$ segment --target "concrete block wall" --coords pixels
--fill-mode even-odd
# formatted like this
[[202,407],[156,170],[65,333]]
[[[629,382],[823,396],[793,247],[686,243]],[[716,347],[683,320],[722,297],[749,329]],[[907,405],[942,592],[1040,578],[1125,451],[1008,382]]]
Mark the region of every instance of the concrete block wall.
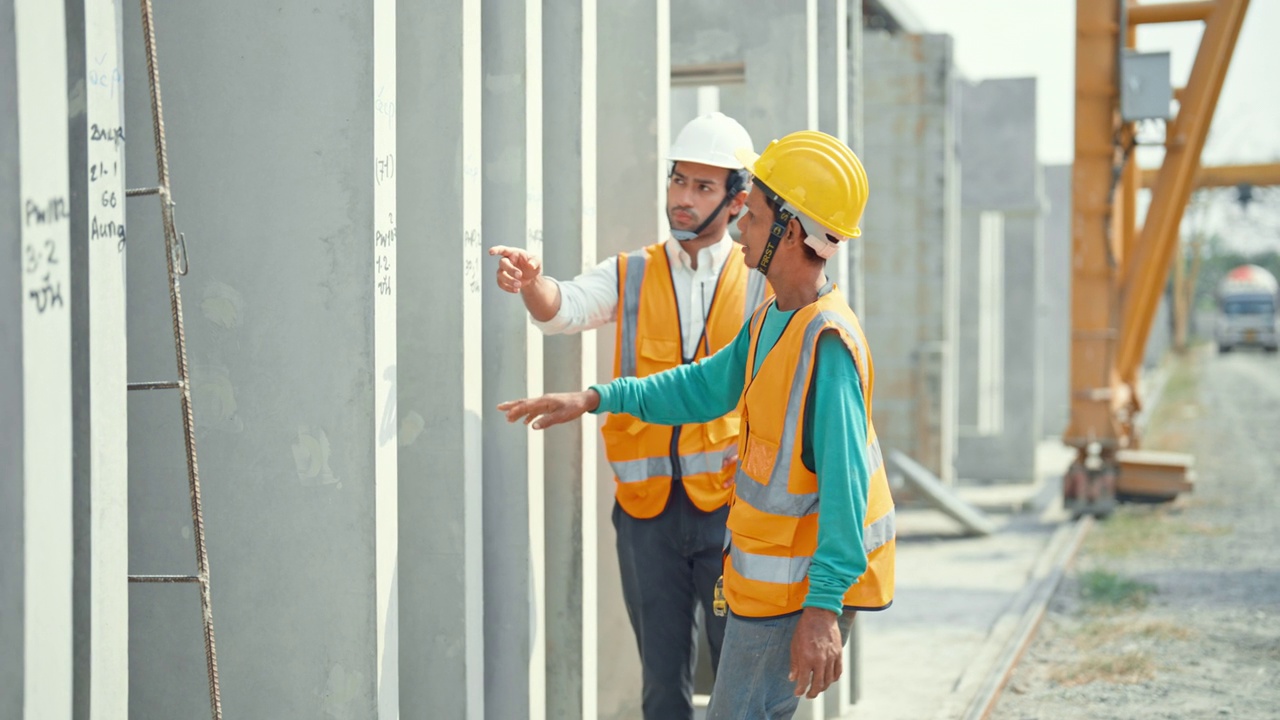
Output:
[[1041,318],[1045,198],[1042,171],[1036,156],[1036,83],[1034,79],[1001,79],[959,83],[962,222],[960,264],[960,340],[957,363],[960,380],[957,473],[963,479],[985,481],[1029,481],[1034,477],[1036,445],[1042,435],[1042,369]]
[[866,310],[864,324],[876,366],[874,419],[884,447],[907,453],[947,482],[952,479],[956,437],[956,370],[959,189],[956,149],[957,129],[952,40],[942,35],[893,35],[877,31],[863,34],[864,159],[872,189],[863,224],[863,265]]

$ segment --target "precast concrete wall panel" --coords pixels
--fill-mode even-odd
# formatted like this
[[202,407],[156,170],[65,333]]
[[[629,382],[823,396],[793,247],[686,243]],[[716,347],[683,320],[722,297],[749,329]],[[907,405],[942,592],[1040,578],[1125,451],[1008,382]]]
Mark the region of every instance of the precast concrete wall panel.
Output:
[[[396,133],[395,4],[389,0],[281,7],[235,0],[217,4],[156,4],[154,28],[178,230],[183,233],[191,270],[183,280],[185,318],[224,710],[229,717],[395,717],[399,703],[396,598],[396,239],[394,162]],[[194,566],[179,404],[175,394],[157,391],[129,398],[131,573],[189,573]],[[198,598],[191,587],[149,584],[132,588],[130,596],[130,717],[199,717],[209,712]],[[174,380],[173,327],[167,295],[164,250],[155,197],[129,200],[128,328],[130,380]],[[125,14],[125,86],[129,186],[154,186],[156,161],[141,27],[135,10]]]

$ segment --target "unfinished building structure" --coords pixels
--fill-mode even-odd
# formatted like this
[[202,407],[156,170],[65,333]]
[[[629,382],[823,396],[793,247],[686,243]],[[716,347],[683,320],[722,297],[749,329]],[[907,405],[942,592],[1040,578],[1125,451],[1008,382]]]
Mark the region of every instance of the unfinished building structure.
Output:
[[[833,266],[862,315],[877,359],[876,422],[885,440],[949,480],[958,443],[961,207],[955,74],[949,37],[925,34],[888,0],[708,3],[676,11],[668,0],[341,2],[335,5],[156,4],[150,28],[120,0],[0,0],[0,223],[0,602],[19,611],[0,616],[0,716],[199,717],[209,711],[209,660],[200,600],[192,584],[126,584],[128,573],[194,576],[193,532],[206,532],[220,695],[228,717],[393,717],[427,708],[437,717],[634,717],[640,677],[612,550],[610,477],[592,420],[538,434],[509,424],[491,408],[503,399],[578,387],[606,378],[613,347],[607,335],[541,338],[518,301],[495,288],[486,248],[501,243],[542,253],[549,275],[568,278],[608,256],[664,238],[665,155],[673,127],[699,111],[718,109],[740,118],[760,147],[796,128],[819,128],[845,139],[863,155],[874,187],[861,245]],[[182,408],[173,390],[190,395],[203,491],[203,524],[193,530]],[[190,382],[176,388],[168,263],[179,262]],[[169,178],[159,176],[146,36],[154,35]],[[855,699],[856,672],[804,711],[806,717],[841,716]],[[165,213],[176,219],[175,254],[167,258]],[[126,189],[163,186],[171,192],[129,197]]]

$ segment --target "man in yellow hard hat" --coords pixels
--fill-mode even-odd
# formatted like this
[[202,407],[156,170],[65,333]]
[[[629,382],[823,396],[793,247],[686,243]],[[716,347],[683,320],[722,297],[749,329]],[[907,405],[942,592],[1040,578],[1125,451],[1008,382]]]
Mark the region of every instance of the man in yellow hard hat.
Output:
[[705,422],[741,405],[740,456],[724,554],[723,591],[730,614],[708,719],[791,718],[802,694],[814,698],[842,675],[842,652],[856,611],[886,609],[893,599],[895,542],[893,505],[871,415],[874,372],[870,351],[858,321],[839,290],[826,277],[825,264],[841,243],[859,236],[858,224],[867,200],[868,182],[860,161],[843,142],[820,132],[802,131],[775,141],[759,157],[747,150],[740,155],[756,180],[739,225],[745,265],[767,275],[776,295],[760,307],[728,347],[701,362],[643,378],[625,378],[581,392],[550,395],[500,404],[510,421],[521,419],[539,429],[574,419],[585,412],[624,412],[657,424]]
[[[494,247],[489,254],[499,256],[498,287],[520,294],[536,325],[548,334],[579,332],[616,320],[614,377],[643,377],[708,357],[735,339],[749,314],[764,300],[765,279],[743,267],[727,229],[744,205],[749,174],[734,152],[752,141],[737,121],[717,112],[696,117],[681,130],[670,148],[667,206],[671,238],[609,259],[568,282],[545,277],[539,259],[517,248]],[[640,651],[643,677],[642,709],[647,720],[692,720],[696,607],[702,605],[713,669],[719,664],[725,619],[713,613],[714,588],[722,568],[721,554],[736,457],[739,418],[735,411],[671,427],[653,424],[619,409],[603,424],[602,433],[616,482],[613,517],[624,600]]]

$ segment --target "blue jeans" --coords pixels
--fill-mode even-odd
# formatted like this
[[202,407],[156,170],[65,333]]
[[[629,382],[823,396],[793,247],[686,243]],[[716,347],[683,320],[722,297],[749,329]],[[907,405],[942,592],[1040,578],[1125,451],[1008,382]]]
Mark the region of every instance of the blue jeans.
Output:
[[[730,614],[726,628],[721,660],[707,714],[707,720],[787,720],[793,717],[801,699],[795,695],[795,682],[789,680],[792,638],[802,613],[770,618],[748,618]],[[843,644],[847,644],[855,612],[847,609],[837,620]],[[853,668],[845,667],[844,672],[850,672]],[[846,681],[843,673],[839,681]]]
[[665,510],[652,519],[636,519],[626,514],[615,502],[613,519],[617,532],[617,547],[625,604],[637,641],[643,672],[642,707],[646,720],[692,720],[693,671],[696,659],[696,606],[703,606],[713,670],[719,662],[726,618],[715,618],[712,605],[715,584],[722,571],[722,555],[728,506],[707,514],[697,508],[687,496],[682,483],[675,480]]

